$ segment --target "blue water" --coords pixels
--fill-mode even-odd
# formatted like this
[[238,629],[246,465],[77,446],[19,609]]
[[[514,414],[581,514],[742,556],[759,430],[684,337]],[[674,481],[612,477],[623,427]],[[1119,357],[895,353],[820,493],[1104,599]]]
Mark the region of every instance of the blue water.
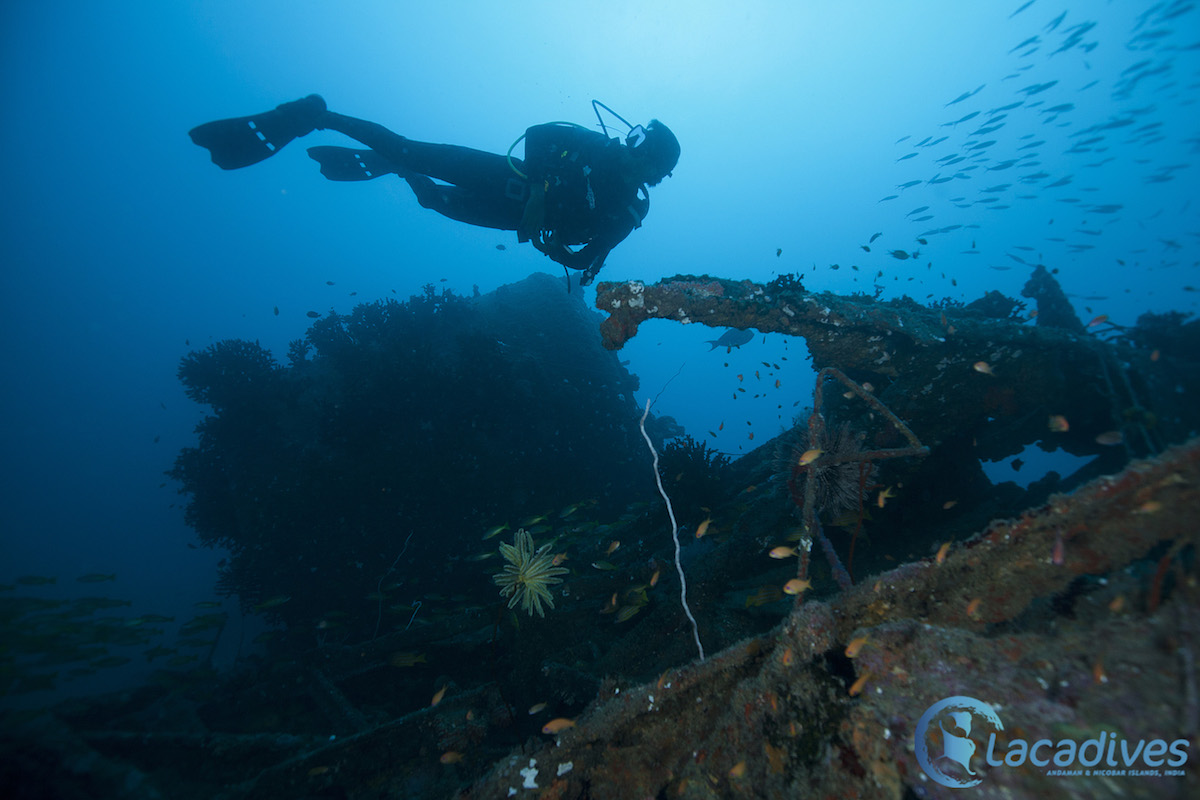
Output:
[[[1143,311],[1197,310],[1200,224],[1195,196],[1200,76],[1200,15],[1186,2],[830,2],[788,4],[610,3],[583,11],[574,4],[394,4],[235,3],[13,4],[2,12],[4,205],[0,225],[6,310],[0,323],[7,356],[0,400],[5,481],[0,482],[0,584],[27,573],[61,577],[43,595],[97,593],[75,575],[117,572],[103,590],[133,600],[132,610],[188,616],[194,603],[212,599],[218,552],[196,549],[173,486],[163,475],[205,411],[185,397],[174,371],[186,352],[228,338],[256,339],[278,356],[308,328],[307,310],[348,312],[357,302],[413,295],[430,282],[468,295],[558,267],[507,233],[463,226],[419,208],[402,180],[341,184],[324,181],[298,144],[254,168],[224,173],[185,134],[202,121],[260,111],[316,91],[337,111],[377,121],[413,138],[503,152],[529,125],[558,119],[592,125],[590,101],[598,97],[633,121],[664,120],[679,136],[683,154],[674,175],[654,190],[647,223],[614,251],[599,280],[656,280],[682,271],[764,282],[783,272],[802,273],[808,289],[969,301],[991,288],[1016,297],[1033,263],[1055,268],[1080,317],[1131,325]],[[721,331],[657,321],[646,325],[620,354],[641,379],[639,404],[661,392],[655,409],[735,457],[786,428],[812,392],[802,342],[768,336],[728,355],[702,344]],[[781,385],[739,395],[737,378],[788,353]],[[335,133],[316,133],[302,144],[348,144]]]

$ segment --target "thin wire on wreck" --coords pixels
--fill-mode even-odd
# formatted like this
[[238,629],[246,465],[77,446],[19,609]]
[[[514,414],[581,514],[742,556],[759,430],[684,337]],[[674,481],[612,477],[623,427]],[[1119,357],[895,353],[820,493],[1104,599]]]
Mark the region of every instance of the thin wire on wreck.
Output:
[[680,559],[680,545],[678,535],[678,525],[673,510],[671,502],[663,486],[658,466],[659,456],[646,431],[645,425],[653,400],[647,400],[644,412],[639,423],[640,432],[653,456],[653,469],[658,490],[663,499],[667,509],[672,528],[672,536],[674,544],[674,559],[681,584],[681,603],[684,611],[692,626],[694,638],[699,654],[699,658],[702,663],[705,659],[704,650],[699,637],[697,621],[690,610],[686,597],[686,582]]

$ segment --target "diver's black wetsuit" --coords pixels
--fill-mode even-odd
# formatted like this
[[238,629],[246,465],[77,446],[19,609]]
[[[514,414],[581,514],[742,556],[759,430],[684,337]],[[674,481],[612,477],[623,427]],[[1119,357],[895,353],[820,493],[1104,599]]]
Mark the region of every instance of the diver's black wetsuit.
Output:
[[[624,179],[621,167],[621,141],[576,126],[551,123],[530,127],[526,133],[526,160],[513,159],[461,146],[420,142],[398,135],[379,124],[327,111],[321,117],[318,127],[338,131],[370,147],[409,183],[421,205],[453,219],[475,225],[520,232],[519,241],[533,240],[534,246],[559,263],[594,274],[602,266],[610,251],[640,224],[648,211],[648,198],[638,195],[640,184],[631,185]],[[585,245],[579,252],[567,247]]]
[[225,169],[239,169],[270,157],[292,140],[316,129],[337,130],[370,149],[319,146],[308,149],[326,177],[340,181],[362,181],[393,172],[408,181],[421,205],[453,219],[478,226],[517,231],[519,242],[530,241],[542,252],[564,266],[586,271],[582,283],[587,283],[601,267],[610,251],[641,223],[650,206],[644,180],[653,184],[669,173],[678,157],[677,142],[664,167],[646,160],[647,147],[636,150],[628,144],[568,123],[550,123],[529,128],[526,133],[526,159],[520,160],[465,147],[415,141],[399,135],[379,124],[332,112],[316,94],[260,114],[205,123],[188,132],[195,143],[210,150],[214,163]]
[[[478,226],[507,230],[517,230],[529,196],[528,181],[516,174],[504,156],[460,146],[419,142],[401,136],[376,123],[327,111],[322,115],[319,127],[340,132],[366,145],[392,165],[395,171],[409,183],[421,205],[455,220]],[[515,168],[521,169],[522,161],[514,159]],[[438,185],[432,178],[450,185]]]
[[[573,125],[551,123],[530,127],[526,133],[526,159],[532,194],[519,233],[520,241],[531,238],[537,248],[565,266],[582,269],[592,276],[602,266],[610,251],[640,225],[649,210],[649,201],[643,185],[628,179],[622,158],[624,147],[620,141]],[[576,253],[568,250],[567,245],[586,245]]]

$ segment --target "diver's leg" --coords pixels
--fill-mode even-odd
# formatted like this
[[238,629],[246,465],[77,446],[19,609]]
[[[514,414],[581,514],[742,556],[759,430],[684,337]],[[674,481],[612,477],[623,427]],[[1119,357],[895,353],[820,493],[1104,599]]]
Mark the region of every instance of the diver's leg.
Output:
[[423,174],[401,174],[409,184],[422,207],[435,211],[451,219],[473,225],[503,230],[516,230],[520,222],[525,203],[519,197],[507,197],[493,193],[482,194],[459,186],[439,184]]
[[[376,123],[328,111],[321,116],[320,128],[334,130],[357,140],[395,164],[402,175],[405,170],[476,191],[493,189],[498,185],[502,187],[509,179],[519,177],[505,156],[456,145],[426,143],[406,138]],[[518,170],[522,162],[514,160]]]
[[405,157],[404,148],[408,140],[380,124],[328,111],[321,115],[319,127],[326,130],[333,130],[344,134],[367,146],[399,167],[407,166],[404,162]]
[[[474,225],[516,231],[528,196],[527,181],[514,171],[506,157],[461,146],[420,142],[403,137],[376,123],[327,111],[321,118],[320,127],[342,133],[360,142],[395,166],[395,172],[407,181],[422,206],[455,220]],[[437,184],[432,178],[454,185]],[[517,160],[514,164],[519,170],[521,164]]]

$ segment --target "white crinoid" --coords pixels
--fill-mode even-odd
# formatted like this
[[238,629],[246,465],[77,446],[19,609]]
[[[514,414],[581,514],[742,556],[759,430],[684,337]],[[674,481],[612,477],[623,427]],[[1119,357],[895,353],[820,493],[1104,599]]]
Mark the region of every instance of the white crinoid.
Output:
[[500,544],[500,554],[509,562],[500,573],[493,576],[494,582],[500,587],[500,595],[510,598],[508,607],[512,608],[519,602],[531,616],[536,611],[539,616],[544,617],[543,601],[553,609],[554,603],[549,587],[562,582],[558,575],[568,574],[568,569],[554,566],[553,556],[548,553],[551,544],[544,545],[535,551],[533,537],[522,528],[516,532],[513,545]]

